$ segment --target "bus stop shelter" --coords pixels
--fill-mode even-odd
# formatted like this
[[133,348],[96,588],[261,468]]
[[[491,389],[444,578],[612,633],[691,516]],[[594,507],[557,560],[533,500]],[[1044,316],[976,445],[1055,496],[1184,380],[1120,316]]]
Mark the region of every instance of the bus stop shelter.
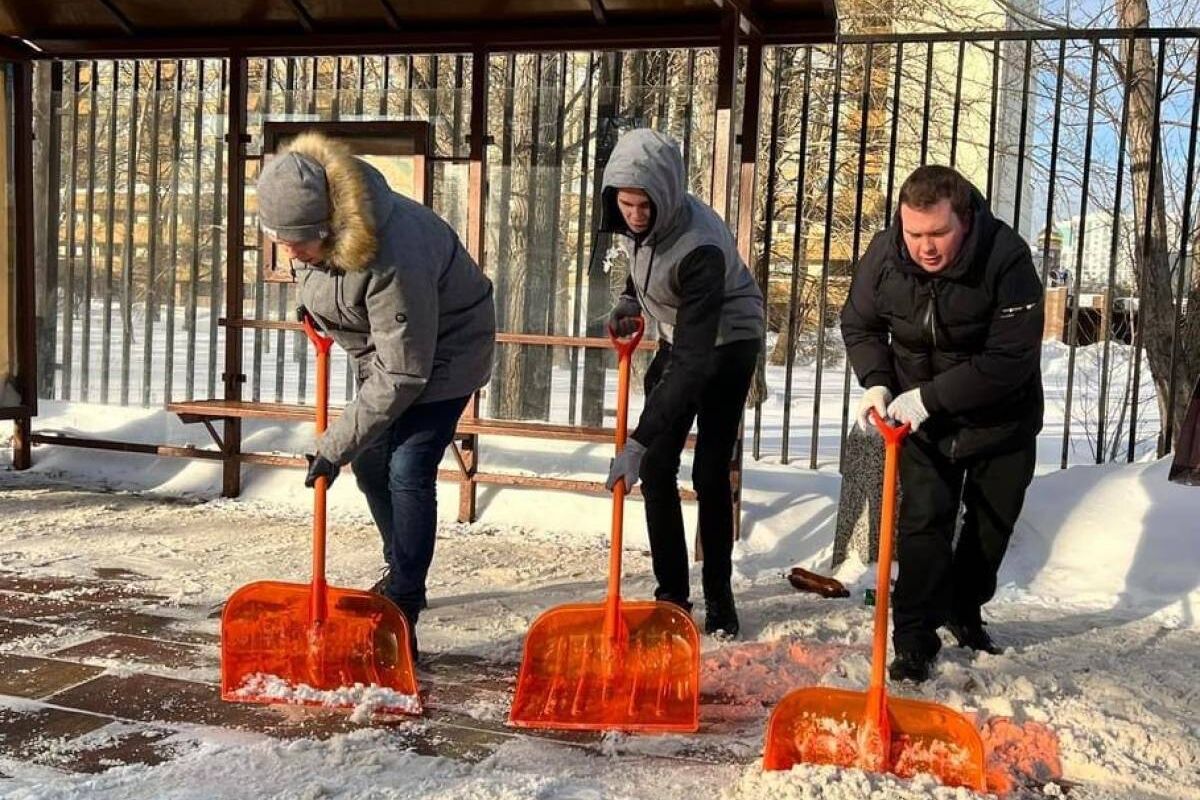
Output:
[[[735,197],[752,197],[756,175],[755,148],[738,144],[757,141],[764,46],[829,42],[837,35],[834,0],[488,0],[435,4],[414,0],[219,0],[194,5],[167,0],[0,0],[0,58],[10,71],[10,136],[9,268],[0,286],[13,313],[3,331],[2,349],[12,353],[9,376],[18,401],[0,399],[0,419],[15,420],[14,468],[25,469],[31,464],[30,445],[42,439],[30,430],[38,399],[34,232],[33,63],[38,60],[220,58],[227,66],[224,218],[245,219],[248,58],[452,52],[471,56],[468,203],[466,245],[482,265],[487,197],[487,59],[490,53],[681,48],[712,48],[718,53],[712,160],[712,201],[719,214],[729,215]],[[242,316],[244,253],[259,243],[245,241],[241,226],[225,225],[225,324],[237,325]],[[228,335],[223,348],[222,400],[240,402],[245,381],[241,338]],[[54,442],[180,456],[213,457],[212,451],[53,437]],[[753,203],[736,204],[739,249],[747,260],[751,245]],[[237,454],[240,443],[240,420],[227,419],[221,449]],[[227,459],[224,484],[227,494],[238,493],[237,458]],[[516,344],[563,344],[510,334]]]

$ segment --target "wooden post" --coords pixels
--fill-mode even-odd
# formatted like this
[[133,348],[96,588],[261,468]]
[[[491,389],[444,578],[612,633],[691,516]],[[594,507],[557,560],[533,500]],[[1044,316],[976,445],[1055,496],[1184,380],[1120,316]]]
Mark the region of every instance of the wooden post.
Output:
[[[226,241],[226,293],[225,318],[234,324],[226,328],[224,384],[224,399],[240,400],[243,381],[241,328],[235,324],[242,319],[244,234],[244,187],[245,167],[247,79],[245,57],[235,51],[229,60],[227,151],[228,155]],[[240,463],[241,419],[227,418],[224,423],[225,451],[222,494],[227,498],[240,495]]]
[[[489,53],[486,48],[477,48],[472,55],[472,86],[469,141],[470,153],[467,222],[467,250],[483,270],[485,253],[484,230],[486,206],[486,144],[487,82]],[[478,434],[466,434],[461,443],[461,455],[466,472],[460,484],[459,522],[473,522],[476,517],[476,501],[477,485],[475,478],[479,463]],[[463,417],[471,421],[479,416],[480,396],[476,391],[464,411]]]

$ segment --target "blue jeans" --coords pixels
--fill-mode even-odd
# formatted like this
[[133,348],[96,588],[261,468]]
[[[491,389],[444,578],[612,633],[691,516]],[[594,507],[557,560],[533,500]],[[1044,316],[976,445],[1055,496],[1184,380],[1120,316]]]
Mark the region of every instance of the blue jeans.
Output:
[[457,421],[470,397],[413,405],[351,462],[358,486],[365,496],[382,538],[384,556],[390,573],[385,593],[414,624],[426,602],[426,578],[434,553],[437,518],[436,484],[438,467],[447,446],[452,442]]

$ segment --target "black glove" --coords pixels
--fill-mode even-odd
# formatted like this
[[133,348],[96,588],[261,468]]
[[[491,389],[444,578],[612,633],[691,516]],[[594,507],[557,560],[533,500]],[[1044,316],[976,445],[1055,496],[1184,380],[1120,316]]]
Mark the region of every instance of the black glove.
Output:
[[633,335],[637,329],[636,319],[641,316],[641,308],[636,299],[622,294],[611,311],[609,319],[609,329],[619,338],[624,338]]
[[331,486],[341,470],[339,466],[320,455],[305,454],[309,464],[305,482],[306,488],[313,488],[318,477],[327,477],[327,487]]
[[305,322],[306,318],[308,317],[308,313],[306,308],[303,304],[296,307],[296,320],[302,323]]

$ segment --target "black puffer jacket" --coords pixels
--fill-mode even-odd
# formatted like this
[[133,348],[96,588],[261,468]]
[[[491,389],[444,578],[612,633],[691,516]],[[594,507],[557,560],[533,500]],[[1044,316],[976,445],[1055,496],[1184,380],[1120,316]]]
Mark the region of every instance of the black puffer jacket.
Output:
[[937,275],[928,274],[908,256],[898,214],[890,227],[875,237],[855,269],[848,299],[841,313],[842,331],[851,364],[863,388],[884,385],[895,394],[917,386],[930,417],[917,434],[933,441],[944,454],[958,459],[1021,445],[1042,428],[1043,400],[1040,363],[1044,313],[1043,292],[1027,243],[1007,225],[993,218],[982,197],[976,191],[973,223],[957,259]]

